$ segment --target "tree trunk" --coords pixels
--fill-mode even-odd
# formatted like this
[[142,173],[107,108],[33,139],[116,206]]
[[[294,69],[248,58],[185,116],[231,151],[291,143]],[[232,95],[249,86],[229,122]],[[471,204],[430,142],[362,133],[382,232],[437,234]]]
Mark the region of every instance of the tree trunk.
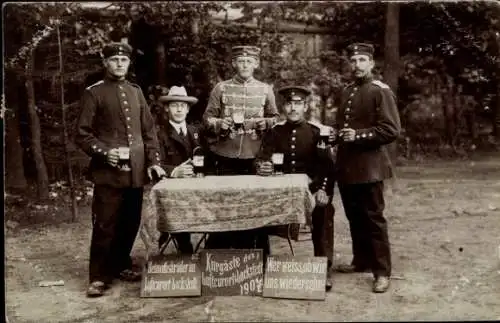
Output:
[[29,122],[31,133],[30,147],[32,151],[37,175],[37,182],[38,198],[41,200],[48,199],[48,187],[49,183],[47,170],[43,155],[41,143],[41,129],[35,101],[35,96],[33,76],[34,62],[34,51],[32,50],[29,57],[26,70],[26,80],[25,85],[27,94]]
[[[399,13],[400,9],[399,4],[388,2],[386,9],[386,24],[385,29],[384,52],[384,57],[385,61],[383,74],[385,82],[389,85],[397,97],[398,90],[399,68],[400,63],[399,50]],[[393,166],[396,162],[397,158],[397,140],[387,146]],[[394,185],[394,180],[390,180],[388,185],[389,192],[392,193],[392,189]]]
[[18,115],[15,107],[10,109],[11,110],[6,111],[5,120],[6,118],[5,141],[5,185],[6,189],[25,189],[27,186],[27,182],[25,176],[23,164],[23,152],[20,140],[19,123]]
[[66,118],[66,109],[64,91],[64,68],[62,52],[62,44],[60,34],[60,29],[58,24],[57,27],[57,35],[58,41],[59,61],[60,85],[60,94],[62,114],[63,138],[63,142],[65,154],[66,167],[67,167],[68,182],[70,189],[70,195],[72,203],[72,219],[73,223],[76,220],[78,213],[75,188],[73,177],[71,158],[69,150],[69,143],[67,127]]
[[164,85],[166,85],[166,79],[165,75],[166,69],[166,57],[165,46],[164,42],[160,39],[157,44],[156,49],[156,56],[157,60],[156,64],[157,72],[157,84]]

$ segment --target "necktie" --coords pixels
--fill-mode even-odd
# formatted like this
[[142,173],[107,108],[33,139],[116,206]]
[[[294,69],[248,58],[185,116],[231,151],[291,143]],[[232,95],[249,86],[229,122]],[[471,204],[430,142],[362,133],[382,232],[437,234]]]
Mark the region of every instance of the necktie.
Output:
[[181,126],[179,129],[179,134],[182,138],[183,137],[185,136],[185,132],[184,134],[183,130]]

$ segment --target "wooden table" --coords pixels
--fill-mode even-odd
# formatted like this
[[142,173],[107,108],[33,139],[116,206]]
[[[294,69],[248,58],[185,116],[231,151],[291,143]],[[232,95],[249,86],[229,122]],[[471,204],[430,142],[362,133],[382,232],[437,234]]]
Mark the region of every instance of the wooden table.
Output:
[[[185,232],[206,234],[212,232],[248,230],[256,228],[278,226],[288,226],[288,233],[291,225],[310,224],[310,215],[314,207],[314,200],[308,188],[309,178],[304,174],[286,174],[284,175],[263,177],[254,175],[236,176],[208,176],[200,178],[170,179],[163,180],[153,186],[146,201],[146,206],[140,231],[142,239],[149,250],[158,243],[154,241],[155,231],[172,233]],[[290,240],[290,234],[286,237]]]

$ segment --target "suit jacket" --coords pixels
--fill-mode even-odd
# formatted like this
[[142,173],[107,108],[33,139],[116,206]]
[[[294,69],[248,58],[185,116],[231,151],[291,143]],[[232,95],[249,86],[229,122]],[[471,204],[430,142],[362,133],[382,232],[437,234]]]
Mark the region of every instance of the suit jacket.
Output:
[[[158,149],[158,143],[153,120],[143,94],[139,86],[125,80],[119,81],[106,78],[85,89],[81,101],[81,109],[77,124],[76,142],[91,158],[88,174],[90,180],[96,184],[103,185],[108,185],[119,188],[144,186],[148,180],[146,172],[147,167],[155,164],[160,165],[160,157]],[[109,150],[121,146],[130,147],[130,172],[121,171],[107,163],[107,155]]]
[[284,164],[283,162],[284,173],[306,173],[312,181],[309,187],[313,193],[320,189],[324,189],[329,196],[333,195],[334,184],[335,180],[334,175],[334,166],[327,149],[323,148],[318,148],[318,143],[320,139],[320,130],[317,126],[305,121],[296,124],[287,122],[278,123],[268,132],[264,136],[261,148],[257,156],[256,163],[263,161],[271,161],[271,157],[273,153],[284,153]]
[[336,129],[349,128],[355,129],[356,133],[354,142],[343,142],[339,138],[336,162],[337,172],[337,181],[341,184],[351,184],[377,182],[392,177],[393,170],[386,146],[397,138],[401,129],[400,120],[394,94],[388,86],[381,82],[368,78],[350,85],[343,91],[342,102],[336,117]]
[[174,168],[193,156],[193,150],[197,147],[202,147],[201,132],[199,128],[193,125],[187,125],[187,135],[183,137],[179,135],[176,129],[168,122],[165,124],[159,127],[158,135],[160,147],[161,165],[169,177]]

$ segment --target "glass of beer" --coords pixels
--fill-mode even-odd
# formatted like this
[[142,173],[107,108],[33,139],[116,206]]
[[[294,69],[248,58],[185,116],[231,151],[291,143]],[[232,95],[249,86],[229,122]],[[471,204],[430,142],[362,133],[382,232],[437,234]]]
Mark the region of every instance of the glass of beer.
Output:
[[196,177],[203,177],[204,175],[204,157],[202,149],[200,147],[196,147],[193,152],[192,165],[193,163],[193,170],[195,174]]
[[273,164],[274,174],[277,175],[282,175],[284,172],[283,161],[284,163],[284,154],[282,153],[273,153],[271,157],[271,160]]
[[119,147],[118,150],[119,158],[118,165],[117,165],[120,170],[125,171],[131,171],[130,164],[129,166],[130,160],[130,148],[128,147]]
[[233,121],[234,123],[235,129],[239,135],[244,133],[243,127],[244,117],[245,110],[241,108],[235,108],[237,109],[233,109],[232,116]]
[[318,145],[319,148],[326,148],[326,145],[327,147],[329,141],[330,131],[331,131],[329,127],[321,127],[320,130],[320,141]]

